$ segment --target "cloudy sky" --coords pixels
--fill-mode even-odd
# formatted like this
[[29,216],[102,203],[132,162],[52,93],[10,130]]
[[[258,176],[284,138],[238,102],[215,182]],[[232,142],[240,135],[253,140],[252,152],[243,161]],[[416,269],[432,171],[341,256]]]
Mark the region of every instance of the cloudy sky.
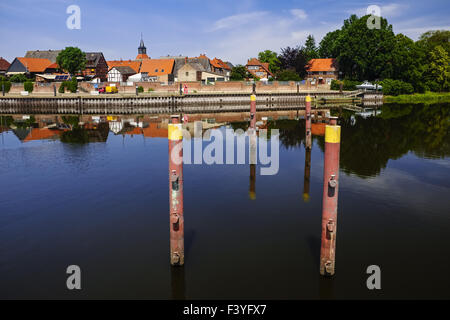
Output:
[[[23,56],[27,50],[36,50],[59,49],[68,46],[77,46],[86,51],[102,51],[107,59],[134,59],[142,31],[148,53],[153,59],[165,55],[180,55],[197,56],[201,53],[205,53],[212,58],[216,56],[234,63],[245,63],[249,57],[256,56],[259,51],[270,49],[278,52],[281,47],[303,44],[307,34],[313,34],[318,42],[327,32],[339,28],[344,20],[352,13],[364,15],[369,5],[378,5],[381,9],[381,14],[393,25],[395,33],[403,33],[416,40],[421,33],[431,29],[450,29],[450,0],[408,1],[397,0],[376,2],[320,0],[310,1],[288,0],[265,1],[251,0],[132,0],[122,1],[62,0],[0,0],[0,55],[10,61],[17,56]],[[66,26],[66,21],[69,16],[66,12],[69,5],[78,5],[81,10],[81,30],[69,30]]]

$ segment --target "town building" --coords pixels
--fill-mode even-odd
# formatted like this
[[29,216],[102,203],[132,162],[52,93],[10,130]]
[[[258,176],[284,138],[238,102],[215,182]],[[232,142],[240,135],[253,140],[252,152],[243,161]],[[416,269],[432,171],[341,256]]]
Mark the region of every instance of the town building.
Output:
[[62,50],[42,50],[44,51],[39,50],[36,50],[32,51],[27,51],[25,57],[26,58],[34,58],[47,59],[51,61],[52,63],[56,63],[57,57]]
[[17,57],[10,65],[6,73],[9,77],[16,74],[25,74],[29,76],[33,76],[39,73],[44,73],[48,67],[52,65],[52,63],[49,59],[34,58]]
[[111,61],[107,61],[108,67],[110,71],[113,67],[128,67],[132,68],[135,72],[135,73],[139,73],[142,61],[134,60],[115,60]]
[[99,52],[90,52],[86,54],[86,66],[82,73],[84,77],[92,79],[98,78],[102,81],[107,81],[108,65],[103,55],[103,53]]
[[168,84],[174,82],[174,76],[173,72],[175,63],[175,59],[146,59],[142,61],[140,69],[140,73],[144,74],[148,76],[148,81],[156,81]]
[[136,74],[135,70],[128,66],[118,66],[110,69],[107,76],[108,82],[126,82],[131,75]]
[[270,72],[269,67],[269,63],[263,63],[259,61],[259,60],[255,58],[250,58],[252,59],[249,59],[246,65],[246,67],[247,71],[255,77],[261,79],[269,79],[269,77],[273,77],[273,74]]
[[5,75],[10,65],[10,63],[2,57],[0,57],[0,75]]
[[328,58],[324,59],[311,59],[306,67],[307,73],[307,81],[313,84],[331,84],[331,81],[338,79],[339,73],[336,59],[332,58]]

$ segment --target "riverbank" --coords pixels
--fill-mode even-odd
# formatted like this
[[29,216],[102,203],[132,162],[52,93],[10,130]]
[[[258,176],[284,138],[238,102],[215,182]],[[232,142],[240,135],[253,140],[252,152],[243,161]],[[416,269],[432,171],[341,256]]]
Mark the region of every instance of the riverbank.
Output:
[[384,96],[383,103],[399,103],[410,104],[423,103],[427,104],[440,103],[450,102],[450,92],[441,93],[427,92],[428,93],[421,94],[417,93],[409,95],[388,96]]

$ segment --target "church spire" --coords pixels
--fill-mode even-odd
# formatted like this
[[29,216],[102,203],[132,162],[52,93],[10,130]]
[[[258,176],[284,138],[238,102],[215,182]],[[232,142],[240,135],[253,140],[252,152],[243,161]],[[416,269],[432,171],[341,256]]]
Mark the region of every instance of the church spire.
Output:
[[140,46],[138,48],[138,54],[146,54],[146,48],[144,44],[142,33],[141,34]]

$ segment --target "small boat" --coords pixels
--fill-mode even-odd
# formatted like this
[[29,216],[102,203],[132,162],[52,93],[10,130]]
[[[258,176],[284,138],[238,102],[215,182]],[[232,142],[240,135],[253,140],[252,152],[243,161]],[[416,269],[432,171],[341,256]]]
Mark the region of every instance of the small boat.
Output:
[[365,81],[360,85],[356,85],[357,90],[358,89],[375,90],[381,90],[382,88],[382,86],[380,85],[374,85],[367,81]]

